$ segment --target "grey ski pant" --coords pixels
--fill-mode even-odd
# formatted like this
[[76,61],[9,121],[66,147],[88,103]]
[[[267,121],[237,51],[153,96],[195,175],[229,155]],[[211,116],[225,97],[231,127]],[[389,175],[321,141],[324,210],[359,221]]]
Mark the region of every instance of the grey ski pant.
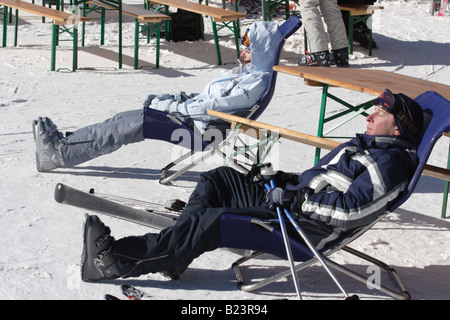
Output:
[[117,150],[122,146],[131,143],[139,142],[144,140],[143,131],[143,109],[121,112],[101,123],[93,124],[77,130],[68,136],[66,143],[61,146],[60,150],[63,162],[65,167],[72,167],[102,155],[110,153]]
[[[337,0],[301,0],[300,5],[302,20],[308,35],[309,51],[310,53],[314,53],[329,50],[328,41],[330,42],[332,50],[342,49],[348,46],[348,41],[345,27],[340,10],[337,4]],[[327,26],[327,32],[325,31],[325,27],[322,20],[322,16]]]

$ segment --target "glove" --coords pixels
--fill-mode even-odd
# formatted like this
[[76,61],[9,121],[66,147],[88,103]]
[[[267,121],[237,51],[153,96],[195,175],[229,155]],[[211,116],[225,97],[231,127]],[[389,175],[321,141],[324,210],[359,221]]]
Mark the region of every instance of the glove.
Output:
[[254,165],[250,171],[246,176],[245,181],[247,185],[252,185],[256,184],[270,182],[268,181],[273,180],[276,186],[281,187],[285,187],[287,183],[298,184],[298,175],[281,171],[274,172],[271,167],[271,163],[267,163],[269,164]]
[[301,215],[302,211],[301,206],[305,199],[305,195],[301,189],[297,190],[285,190],[281,188],[277,187],[269,190],[266,194],[266,202],[270,210],[272,210],[278,207],[289,210],[291,214]]

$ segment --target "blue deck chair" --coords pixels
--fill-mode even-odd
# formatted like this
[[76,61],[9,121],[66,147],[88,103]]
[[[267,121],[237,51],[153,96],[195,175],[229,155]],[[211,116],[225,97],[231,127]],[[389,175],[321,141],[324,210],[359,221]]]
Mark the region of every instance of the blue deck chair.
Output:
[[[437,140],[446,132],[450,131],[450,102],[435,92],[429,91],[414,99],[423,107],[425,118],[425,126],[421,133],[422,137],[418,146],[419,163],[412,177],[406,190],[399,195],[389,206],[386,212],[369,225],[358,229],[341,239],[337,239],[334,243],[315,254],[303,242],[290,237],[290,245],[293,259],[297,262],[293,276],[299,271],[317,262],[322,259],[326,265],[355,279],[365,284],[369,283],[367,278],[329,259],[332,254],[342,249],[377,266],[386,271],[395,284],[394,288],[389,288],[383,285],[378,288],[380,291],[397,299],[409,299],[410,295],[405,289],[396,272],[392,267],[378,260],[347,246],[349,244],[368,230],[379,221],[406,201],[412,193],[424,169],[426,163]],[[267,253],[286,260],[288,256],[282,233],[277,225],[280,221],[263,221],[251,217],[226,213],[221,216],[221,245],[225,247],[257,251],[253,254],[240,259],[233,264],[239,288],[245,291],[252,291],[285,277],[292,273],[288,270],[261,281],[245,284],[240,270],[242,264],[262,254]],[[345,295],[349,297],[338,282],[337,284]],[[332,272],[328,272],[330,276],[334,277]]]
[[[223,137],[227,137],[226,130],[230,128],[229,123],[218,121],[213,121],[209,124],[208,129],[217,129],[221,134],[220,143],[209,141],[205,138],[188,124],[184,123],[182,119],[161,111],[145,108],[144,136],[147,138],[165,141],[190,149],[191,151],[165,166],[161,171],[160,183],[165,184],[173,180],[203,161],[209,156],[217,152],[224,154],[220,151],[220,147],[226,143]],[[247,118],[255,120],[262,114],[271,101],[275,88],[277,76],[277,72],[272,70],[268,87],[258,103],[249,110],[238,112],[234,114]],[[302,23],[297,16],[292,16],[279,27],[284,36],[277,45],[277,51],[272,65],[277,65],[285,42],[292,34],[300,28]],[[179,169],[174,173],[169,176],[169,170],[182,163],[187,159],[192,157],[196,152],[203,152],[202,156]],[[183,137],[174,141],[173,134],[176,129],[183,129]],[[186,137],[186,132],[190,135]]]

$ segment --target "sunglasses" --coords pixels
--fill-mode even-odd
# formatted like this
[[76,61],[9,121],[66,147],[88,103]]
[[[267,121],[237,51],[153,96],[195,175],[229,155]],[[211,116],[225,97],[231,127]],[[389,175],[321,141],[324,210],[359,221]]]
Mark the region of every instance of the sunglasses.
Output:
[[405,100],[399,95],[395,96],[390,90],[386,89],[378,98],[374,100],[373,104],[380,107],[387,112],[394,115],[401,123],[407,127],[410,132],[414,135],[419,131],[412,121],[413,117],[411,113]]
[[241,45],[246,49],[250,50],[250,42],[248,37],[248,33],[249,29],[247,29],[244,35],[241,40]]

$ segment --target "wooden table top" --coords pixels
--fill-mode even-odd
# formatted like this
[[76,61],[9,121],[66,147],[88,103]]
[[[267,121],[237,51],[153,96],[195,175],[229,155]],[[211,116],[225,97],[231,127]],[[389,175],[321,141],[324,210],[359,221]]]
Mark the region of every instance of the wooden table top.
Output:
[[438,83],[399,74],[387,71],[367,69],[351,68],[338,68],[291,66],[284,66],[276,65],[273,69],[279,72],[285,73],[304,78],[307,85],[318,85],[327,84],[333,86],[345,88],[356,91],[370,94],[378,96],[386,89],[390,89],[393,93],[403,93],[412,98],[414,98],[427,91],[435,91],[450,101],[450,86]]

